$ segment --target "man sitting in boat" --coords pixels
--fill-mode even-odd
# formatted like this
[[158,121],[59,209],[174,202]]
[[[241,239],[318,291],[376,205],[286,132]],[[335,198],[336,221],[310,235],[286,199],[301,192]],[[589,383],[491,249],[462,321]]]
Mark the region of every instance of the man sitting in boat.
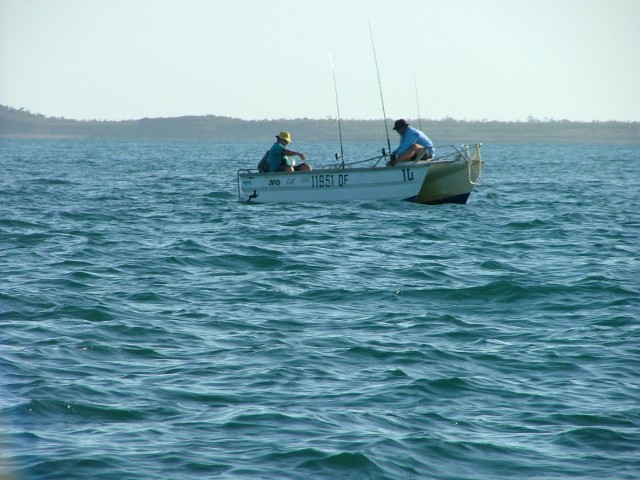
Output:
[[393,129],[401,135],[399,147],[391,153],[391,160],[387,165],[394,165],[398,162],[416,160],[424,151],[424,155],[420,158],[426,160],[433,158],[435,151],[433,144],[426,134],[419,130],[410,126],[408,122],[404,119],[400,119],[395,121]]
[[[269,170],[271,172],[279,172],[308,171],[312,169],[308,164],[295,165],[295,160],[290,157],[297,156],[304,160],[306,158],[304,154],[288,149],[285,147],[292,142],[290,132],[282,131],[276,136],[277,140],[272,146],[269,152],[267,161]],[[264,161],[260,163],[264,166]]]

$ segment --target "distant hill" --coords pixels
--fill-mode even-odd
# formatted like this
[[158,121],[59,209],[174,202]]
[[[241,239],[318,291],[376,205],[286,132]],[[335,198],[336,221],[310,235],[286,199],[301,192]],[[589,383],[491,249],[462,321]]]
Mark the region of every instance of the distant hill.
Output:
[[[251,121],[214,115],[165,118],[145,118],[137,120],[115,121],[82,121],[46,116],[0,105],[0,138],[84,138],[107,139],[155,139],[233,141],[270,141],[280,130],[290,130],[297,141],[338,141],[338,123],[330,119],[292,119]],[[526,122],[462,121],[453,119],[421,120],[422,128],[436,144],[475,142],[496,143],[568,143],[614,144],[640,144],[640,122],[575,122],[564,120],[530,120]],[[341,120],[342,136],[345,141],[386,141],[386,134],[382,120],[349,120]],[[388,121],[392,144],[397,144],[397,138],[391,130],[392,120]],[[414,126],[418,126],[418,121],[413,121]]]

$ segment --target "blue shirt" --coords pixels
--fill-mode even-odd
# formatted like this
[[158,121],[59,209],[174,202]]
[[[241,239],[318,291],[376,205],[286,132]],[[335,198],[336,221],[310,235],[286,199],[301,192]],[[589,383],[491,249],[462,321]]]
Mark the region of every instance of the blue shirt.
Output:
[[270,172],[275,172],[279,170],[281,166],[281,162],[283,157],[283,151],[285,150],[285,146],[277,142],[272,145],[270,150],[269,159]]
[[421,131],[408,125],[405,132],[401,137],[399,146],[397,148],[393,153],[399,156],[408,151],[413,144],[417,144],[426,148],[433,157],[434,151],[433,142]]

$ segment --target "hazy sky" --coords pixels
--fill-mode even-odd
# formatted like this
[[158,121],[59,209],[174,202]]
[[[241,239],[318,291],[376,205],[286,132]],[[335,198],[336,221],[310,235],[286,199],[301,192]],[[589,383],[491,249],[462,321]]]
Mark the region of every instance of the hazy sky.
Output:
[[317,118],[336,117],[335,91],[328,51],[334,61],[341,118],[379,119],[383,117],[369,24],[372,28],[387,118],[418,117],[437,119],[447,117],[474,120],[526,120],[528,116],[545,119],[640,121],[640,0],[293,0],[0,0],[0,104],[53,116],[82,119],[124,119],[214,114],[246,119]]

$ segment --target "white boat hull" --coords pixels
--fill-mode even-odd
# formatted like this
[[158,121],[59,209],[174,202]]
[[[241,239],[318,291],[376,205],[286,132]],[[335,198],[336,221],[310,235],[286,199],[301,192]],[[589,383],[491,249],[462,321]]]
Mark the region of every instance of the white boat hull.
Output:
[[326,168],[318,170],[287,173],[282,172],[270,173],[259,173],[255,171],[238,171],[239,200],[254,203],[311,202],[338,202],[362,200],[378,200],[385,199],[415,201],[430,167],[429,162],[419,162],[403,166],[368,168]]

